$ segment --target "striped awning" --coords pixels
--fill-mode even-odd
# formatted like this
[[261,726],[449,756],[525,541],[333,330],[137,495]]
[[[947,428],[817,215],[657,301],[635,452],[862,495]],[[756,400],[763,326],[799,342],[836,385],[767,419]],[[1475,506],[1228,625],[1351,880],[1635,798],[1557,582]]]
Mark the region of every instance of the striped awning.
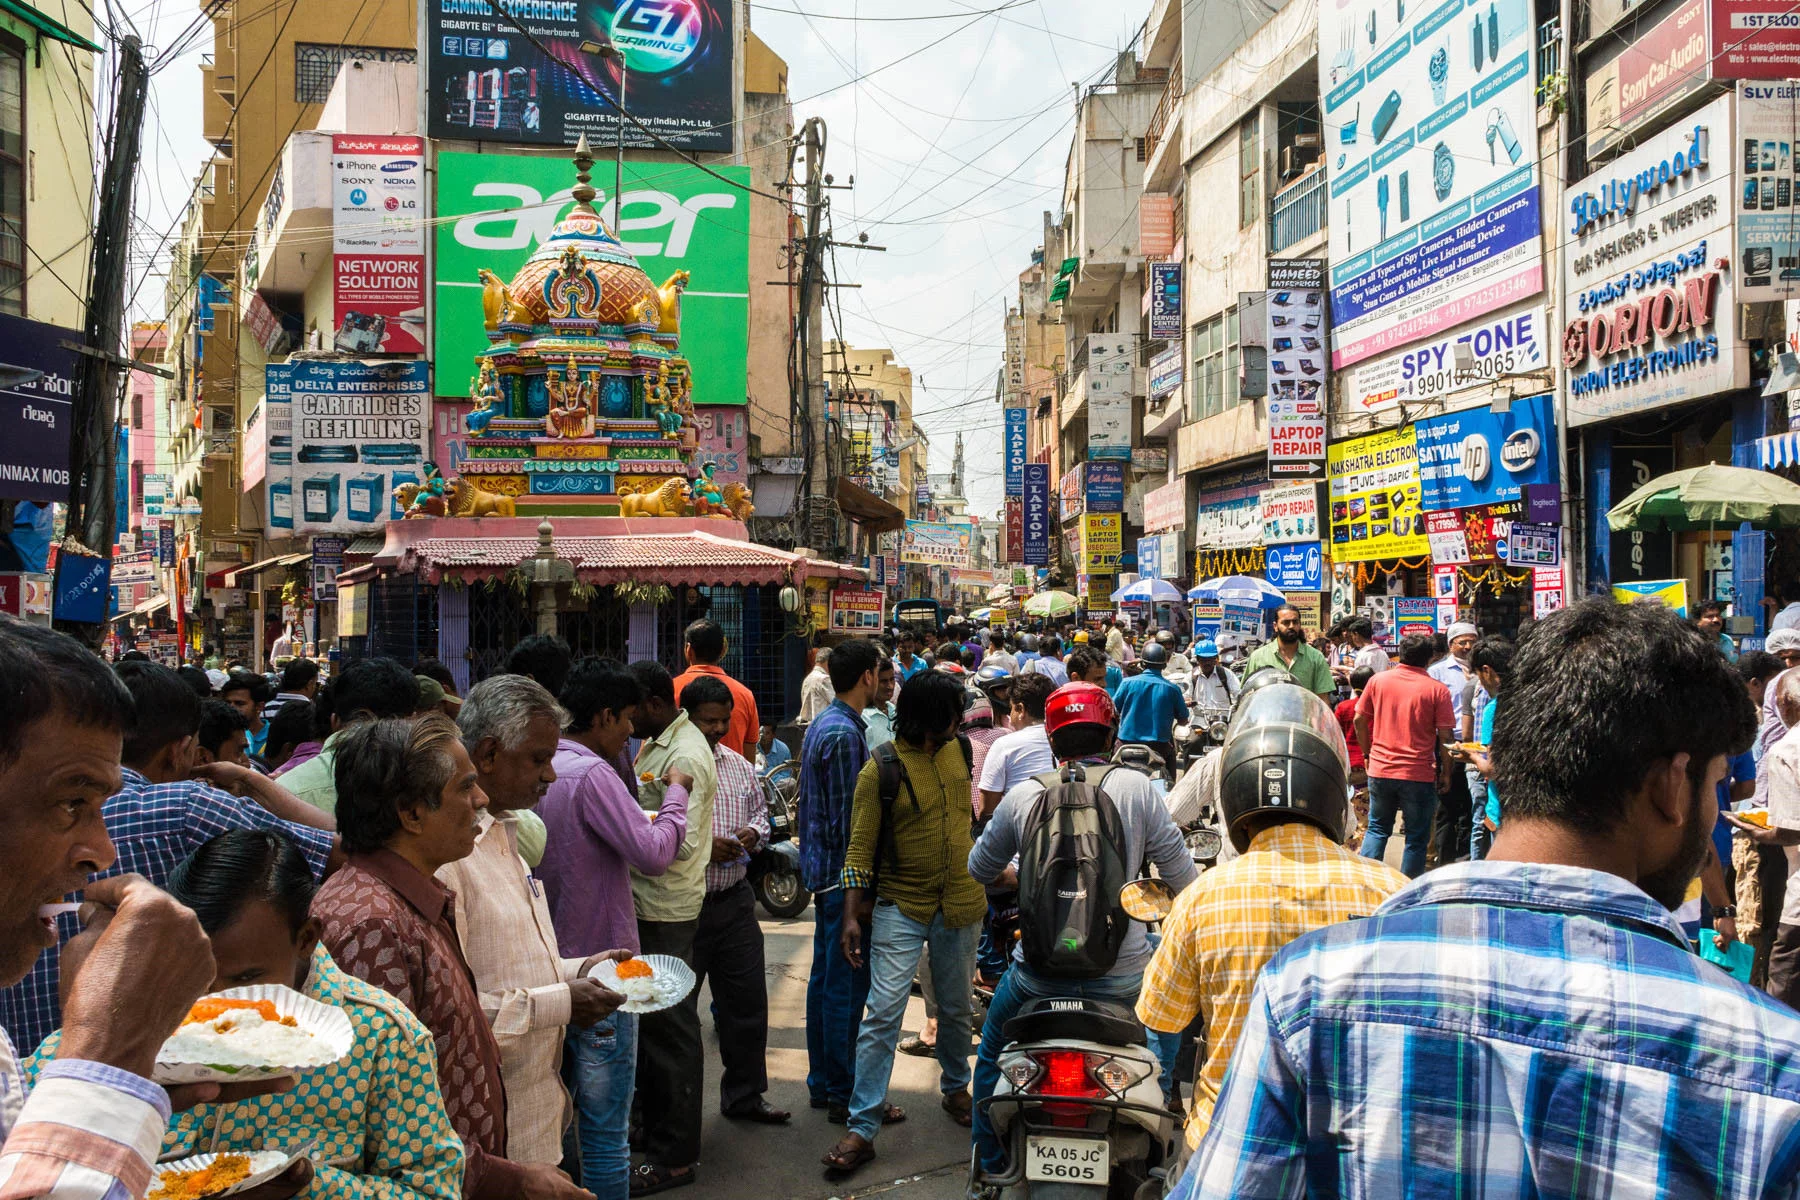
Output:
[[1762,437],[1756,440],[1758,466],[1763,469],[1800,466],[1800,433],[1791,432]]

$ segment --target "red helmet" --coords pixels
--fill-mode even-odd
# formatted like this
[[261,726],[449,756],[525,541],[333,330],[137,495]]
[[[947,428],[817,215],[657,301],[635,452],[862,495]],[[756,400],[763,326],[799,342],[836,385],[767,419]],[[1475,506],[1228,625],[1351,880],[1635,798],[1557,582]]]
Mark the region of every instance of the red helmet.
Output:
[[1116,710],[1110,697],[1102,687],[1089,683],[1070,683],[1057,688],[1047,700],[1045,711],[1045,731],[1047,737],[1054,737],[1059,730],[1070,726],[1088,724],[1111,728],[1116,724]]

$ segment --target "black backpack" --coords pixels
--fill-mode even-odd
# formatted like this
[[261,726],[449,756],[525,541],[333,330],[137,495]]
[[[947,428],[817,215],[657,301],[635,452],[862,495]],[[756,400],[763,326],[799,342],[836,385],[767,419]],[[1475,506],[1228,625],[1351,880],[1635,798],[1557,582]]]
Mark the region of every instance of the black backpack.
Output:
[[[877,839],[873,859],[873,876],[877,881],[885,861],[897,864],[897,855],[893,847],[893,808],[904,785],[916,813],[920,807],[904,765],[899,758],[895,743],[891,740],[880,745],[871,753],[877,767],[878,795],[880,811]],[[958,733],[957,740],[966,764],[973,770],[973,747],[967,735]],[[872,894],[876,885],[873,881],[868,889]]]
[[1102,786],[1112,766],[1085,767],[1073,762],[1056,772],[1034,777],[1045,789],[1026,817],[1020,836],[1019,903],[1023,956],[1034,971],[1053,978],[1090,979],[1105,975],[1114,965],[1131,921],[1120,905],[1119,892],[1128,881],[1123,827],[1118,812]]

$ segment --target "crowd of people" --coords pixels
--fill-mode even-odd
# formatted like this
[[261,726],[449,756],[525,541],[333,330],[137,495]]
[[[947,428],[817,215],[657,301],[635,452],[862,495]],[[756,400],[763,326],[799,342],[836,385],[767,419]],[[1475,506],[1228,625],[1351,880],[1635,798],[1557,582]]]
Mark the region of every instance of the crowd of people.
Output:
[[[1133,1009],[1163,1065],[1163,1090],[1185,1126],[1164,1180],[1172,1195],[1764,1195],[1793,1190],[1800,1173],[1800,882],[1800,632],[1786,628],[1729,662],[1717,631],[1654,606],[1588,600],[1533,624],[1516,644],[1463,623],[1382,646],[1357,616],[1309,641],[1297,610],[1274,613],[1274,638],[1231,670],[1214,645],[1129,629],[912,632],[821,647],[802,684],[797,736],[763,723],[752,692],[725,671],[725,631],[704,619],[685,630],[686,669],[574,656],[556,638],[526,638],[500,672],[465,692],[439,664],[363,659],[322,680],[318,664],[294,659],[278,677],[168,669],[136,658],[110,666],[62,634],[0,620],[0,927],[1,1194],[142,1198],[159,1157],[305,1143],[309,1153],[246,1196],[627,1198],[695,1182],[711,1073],[725,1118],[780,1126],[795,1117],[769,1102],[767,964],[747,870],[772,835],[763,774],[797,777],[799,866],[815,910],[805,1014],[808,1102],[843,1132],[820,1146],[828,1175],[845,1179],[875,1159],[883,1128],[913,1117],[888,1096],[897,1053],[936,1058],[940,1119],[973,1143],[977,1193],[1014,1152],[991,1116],[1008,1019],[1037,999],[1077,996]],[[338,1064],[279,1081],[161,1087],[151,1082],[158,1047],[206,991],[276,982],[347,1013],[355,1043]],[[1159,929],[1124,921],[1091,940],[1062,920],[1041,868],[1048,822],[1081,805],[1097,814],[1082,844],[1122,880],[1154,875],[1174,899]],[[651,954],[681,961],[701,981],[677,1004],[636,1015],[601,966]],[[1178,728],[1235,705],[1234,733],[1171,786]],[[1202,870],[1187,836],[1210,822],[1224,843]],[[700,987],[712,997],[717,1067],[701,1034]],[[927,1001],[923,1029],[902,1028],[915,980]],[[1717,962],[1742,940],[1755,961],[1728,974]],[[79,893],[79,915],[46,909]],[[990,995],[978,1030],[971,995]]]

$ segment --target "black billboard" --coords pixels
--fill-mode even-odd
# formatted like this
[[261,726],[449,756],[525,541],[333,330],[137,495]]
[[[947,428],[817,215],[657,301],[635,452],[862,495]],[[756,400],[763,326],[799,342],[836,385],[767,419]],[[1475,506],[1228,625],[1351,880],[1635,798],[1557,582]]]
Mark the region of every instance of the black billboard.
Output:
[[[624,107],[632,118],[675,146],[697,151],[730,152],[734,149],[732,0],[494,0],[507,19],[485,0],[429,0],[426,37],[430,136],[512,144],[573,145],[584,132],[597,151],[614,143],[619,122],[612,100],[620,85],[619,59],[580,50],[583,43],[615,46],[624,54]],[[646,144],[639,127],[628,122],[624,133],[628,144]]]

